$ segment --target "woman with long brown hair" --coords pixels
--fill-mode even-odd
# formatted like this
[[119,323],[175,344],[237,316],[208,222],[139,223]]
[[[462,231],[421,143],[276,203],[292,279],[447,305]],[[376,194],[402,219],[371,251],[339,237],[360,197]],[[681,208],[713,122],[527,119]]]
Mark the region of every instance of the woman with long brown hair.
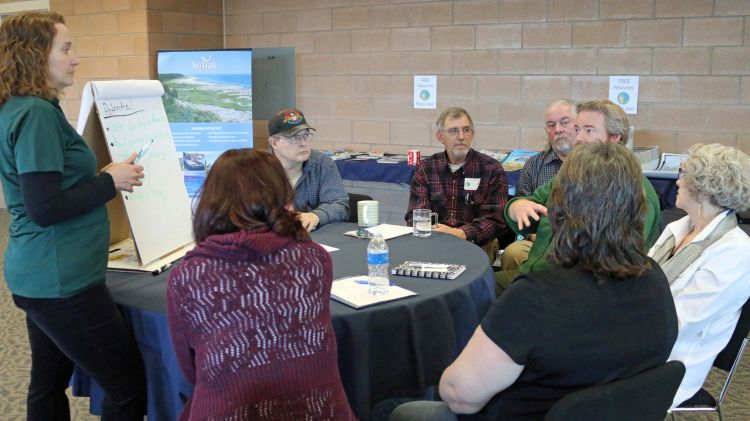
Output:
[[336,345],[329,305],[332,276],[332,262],[328,252],[312,241],[293,209],[294,192],[279,161],[271,153],[249,149],[235,149],[224,152],[213,165],[202,188],[193,219],[194,235],[197,245],[169,275],[167,294],[169,323],[176,354],[182,370],[195,389],[179,420],[229,419],[238,420],[349,420],[354,418],[345,395],[338,371]]
[[74,82],[75,69],[79,61],[72,47],[72,38],[61,15],[49,12],[28,12],[5,18],[0,26],[0,178],[11,219],[8,245],[4,265],[4,275],[16,305],[25,312],[31,352],[31,377],[27,401],[27,419],[31,421],[70,420],[66,390],[75,364],[86,372],[105,390],[102,420],[142,420],[146,409],[146,384],[143,364],[137,347],[104,283],[108,257],[109,225],[105,204],[120,190],[130,191],[141,184],[143,167],[133,164],[135,154],[125,161],[108,165],[96,174],[96,157],[68,122],[59,106],[58,96]]

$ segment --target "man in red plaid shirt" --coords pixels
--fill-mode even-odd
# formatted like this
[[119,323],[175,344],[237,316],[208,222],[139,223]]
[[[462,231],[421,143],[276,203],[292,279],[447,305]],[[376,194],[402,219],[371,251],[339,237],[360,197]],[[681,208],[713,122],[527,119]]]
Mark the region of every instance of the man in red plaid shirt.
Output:
[[497,238],[506,228],[502,210],[507,200],[508,188],[506,175],[499,162],[495,159],[472,149],[471,144],[474,137],[474,127],[472,119],[466,110],[456,107],[445,109],[436,122],[436,139],[445,146],[445,151],[437,153],[423,160],[418,164],[412,181],[408,209],[405,217],[407,224],[412,225],[412,211],[419,208],[430,209],[438,214],[439,221],[434,231],[447,233],[473,242],[483,248],[493,263],[497,253]]

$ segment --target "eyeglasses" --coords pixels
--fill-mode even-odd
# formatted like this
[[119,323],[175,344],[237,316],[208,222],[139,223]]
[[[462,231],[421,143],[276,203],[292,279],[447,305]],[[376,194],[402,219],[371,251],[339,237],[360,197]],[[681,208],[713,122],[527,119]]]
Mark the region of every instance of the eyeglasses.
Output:
[[465,137],[466,136],[471,136],[474,132],[474,128],[470,126],[465,126],[467,127],[459,128],[443,129],[439,130],[444,133],[450,138],[457,138],[459,134],[459,133],[463,133]]
[[680,167],[678,169],[678,178],[682,178],[683,176],[686,172],[684,168]]
[[564,129],[566,129],[574,123],[569,119],[564,119],[559,122],[550,121],[546,123],[546,127],[550,130],[554,130],[558,124]]
[[306,141],[309,142],[313,140],[314,133],[310,131],[306,131],[298,134],[290,138],[280,137],[290,144],[293,145],[299,145]]

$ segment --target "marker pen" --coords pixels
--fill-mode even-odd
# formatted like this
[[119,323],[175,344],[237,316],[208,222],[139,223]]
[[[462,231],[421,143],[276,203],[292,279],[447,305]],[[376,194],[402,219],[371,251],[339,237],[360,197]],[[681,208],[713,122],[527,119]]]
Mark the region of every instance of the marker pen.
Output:
[[137,164],[140,159],[144,157],[147,152],[154,141],[155,140],[151,139],[144,142],[137,154],[136,158],[134,160],[133,164]]

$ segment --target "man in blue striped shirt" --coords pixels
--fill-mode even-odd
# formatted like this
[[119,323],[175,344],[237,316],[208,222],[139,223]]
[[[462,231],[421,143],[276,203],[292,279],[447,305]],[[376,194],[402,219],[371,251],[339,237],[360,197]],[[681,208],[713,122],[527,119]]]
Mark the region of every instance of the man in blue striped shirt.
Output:
[[[515,197],[525,197],[532,196],[536,188],[549,182],[558,172],[566,156],[574,147],[576,143],[577,131],[575,124],[576,114],[576,103],[566,99],[559,99],[552,102],[547,108],[545,114],[545,131],[547,135],[548,147],[541,153],[531,157],[525,164],[521,172],[516,190]],[[506,247],[501,257],[501,269],[506,270],[517,270],[527,259],[536,234],[531,234],[526,238],[512,243]]]
[[331,158],[320,152],[310,149],[315,129],[309,126],[302,113],[296,109],[282,109],[277,111],[268,123],[269,135],[268,145],[272,152],[282,164],[291,183],[295,190],[294,209],[299,212],[298,217],[304,227],[310,232],[320,225],[348,220],[349,206],[348,195],[344,188],[342,179],[335,164]]

